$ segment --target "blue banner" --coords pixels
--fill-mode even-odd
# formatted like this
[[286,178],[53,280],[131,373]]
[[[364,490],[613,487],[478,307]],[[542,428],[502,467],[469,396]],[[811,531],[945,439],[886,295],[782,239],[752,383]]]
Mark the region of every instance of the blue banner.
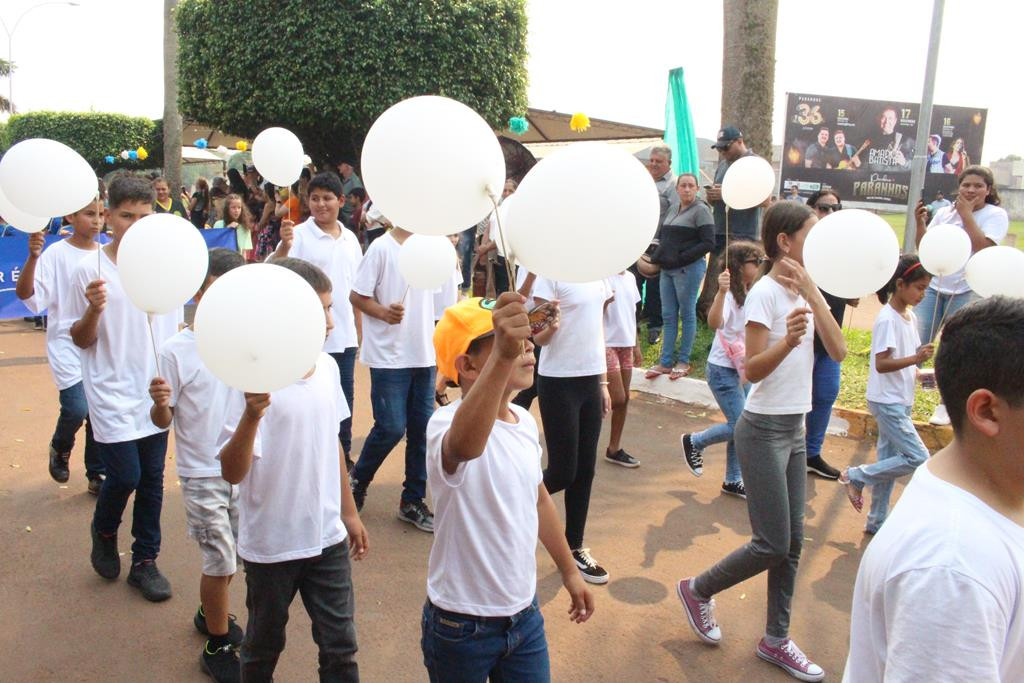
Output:
[[[15,291],[17,281],[28,252],[28,234],[12,230],[13,234],[0,237],[0,319],[15,319],[34,315],[17,297]],[[221,247],[237,251],[236,233],[233,228],[201,230],[201,233],[209,248]],[[45,237],[46,248],[64,238],[56,235],[49,235]]]

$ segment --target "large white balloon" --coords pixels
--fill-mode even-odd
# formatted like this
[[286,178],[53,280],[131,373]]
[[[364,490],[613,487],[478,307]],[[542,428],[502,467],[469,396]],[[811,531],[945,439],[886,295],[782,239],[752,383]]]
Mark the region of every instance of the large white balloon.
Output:
[[136,307],[150,314],[165,314],[181,307],[203,286],[208,268],[208,249],[198,230],[189,221],[172,214],[151,214],[133,224],[122,239],[118,251],[118,274],[125,292]]
[[301,276],[281,266],[259,263],[239,267],[218,278],[204,294],[197,308],[194,325],[199,355],[209,370],[224,383],[242,391],[259,393],[276,391],[292,384],[307,374],[315,365],[325,341],[326,323],[324,308],[319,296]]
[[586,282],[600,279],[622,271],[635,262],[648,247],[656,231],[660,211],[658,193],[649,172],[631,154],[603,143],[586,142],[573,144],[544,158],[523,178],[509,210],[505,236],[519,263],[533,273],[550,279],[571,282]]
[[817,222],[811,230],[803,245],[803,262],[814,283],[828,293],[841,298],[857,298],[876,291],[888,282],[897,268],[900,252],[898,241],[892,229],[884,219],[868,211],[856,209],[849,209],[833,213]]
[[965,275],[968,283],[973,291],[983,297],[988,297],[997,295],[1020,298],[1024,298],[1024,252],[1010,246],[993,246],[981,250],[973,255],[967,263]]
[[949,275],[959,271],[964,267],[971,255],[971,241],[965,230],[958,225],[950,224],[941,224],[929,228],[924,235],[919,246],[919,255],[921,263],[925,270],[934,275],[941,276]]
[[21,231],[32,233],[37,232],[45,228],[51,220],[47,217],[35,216],[27,213],[12,204],[0,188],[0,215],[6,223]]
[[453,274],[457,265],[457,257],[454,247],[448,237],[413,234],[406,239],[399,250],[398,269],[409,286],[415,289],[434,290],[444,285]]
[[275,185],[283,187],[292,185],[299,179],[305,156],[301,142],[295,134],[285,128],[271,127],[260,132],[252,142],[252,157],[253,163],[260,174]]
[[489,192],[500,195],[505,178],[505,164],[500,145],[490,126],[475,112],[464,104],[448,98],[435,96],[421,96],[404,100],[390,107],[373,123],[364,140],[361,161],[362,179],[376,207],[396,225],[412,232],[428,235],[447,235],[462,231],[483,219],[493,208]]
[[86,205],[98,195],[98,180],[92,168],[75,150],[57,141],[40,138],[34,138],[21,141],[10,148],[0,161],[0,188],[13,205],[28,215],[37,216],[61,216],[74,213]]
[[731,164],[727,170],[722,182],[721,192],[723,202],[733,209],[740,210],[747,209],[760,205],[773,193],[776,183],[774,171],[769,162],[758,156],[752,155],[742,157]]

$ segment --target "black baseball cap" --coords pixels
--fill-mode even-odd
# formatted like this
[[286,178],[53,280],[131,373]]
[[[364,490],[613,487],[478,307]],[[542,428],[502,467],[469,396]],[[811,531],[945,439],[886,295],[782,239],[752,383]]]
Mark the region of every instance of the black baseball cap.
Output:
[[726,126],[718,132],[717,142],[711,146],[714,149],[724,149],[728,147],[730,143],[743,138],[742,132],[737,128],[733,126]]

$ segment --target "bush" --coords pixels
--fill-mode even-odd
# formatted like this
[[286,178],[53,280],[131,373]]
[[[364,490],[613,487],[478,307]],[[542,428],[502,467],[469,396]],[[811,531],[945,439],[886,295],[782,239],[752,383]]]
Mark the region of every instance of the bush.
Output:
[[[132,117],[115,113],[38,111],[11,116],[4,131],[0,131],[0,143],[5,143],[4,149],[22,140],[33,138],[47,138],[63,142],[77,151],[95,169],[106,171],[121,167],[136,169],[161,167],[163,162],[162,122],[142,117]],[[133,150],[144,146],[149,154],[146,160],[132,161],[123,161],[118,156],[121,150]],[[110,154],[116,157],[115,165],[106,164],[104,158]]]

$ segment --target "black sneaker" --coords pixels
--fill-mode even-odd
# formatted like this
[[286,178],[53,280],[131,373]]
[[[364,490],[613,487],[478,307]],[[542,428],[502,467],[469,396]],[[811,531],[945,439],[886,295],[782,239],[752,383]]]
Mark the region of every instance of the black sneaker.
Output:
[[424,532],[433,533],[434,529],[434,517],[423,500],[411,502],[402,502],[399,509],[398,515],[398,519],[409,523]]
[[614,453],[608,452],[606,450],[605,459],[610,462],[627,468],[637,468],[640,464],[638,460],[624,451],[623,449],[620,449]]
[[[242,628],[237,625],[237,617],[232,614],[228,614],[228,630],[227,637],[231,644],[237,646],[241,644],[244,634]],[[204,612],[201,605],[194,617],[194,625],[198,632],[206,636],[210,636],[208,629]]]
[[350,488],[352,492],[357,511],[362,511],[365,501],[367,490],[367,486],[363,485],[357,480],[354,478],[350,478]]
[[92,548],[91,553],[91,562],[94,569],[101,577],[108,579],[116,579],[120,572],[120,559],[117,548],[117,536],[107,537],[102,535],[91,525]]
[[693,446],[690,434],[683,434],[680,439],[683,452],[684,460],[690,472],[696,477],[702,476],[703,470],[703,463],[702,450],[698,449]]
[[208,640],[204,645],[200,660],[200,669],[217,683],[237,683],[241,680],[240,673],[240,664],[236,646],[227,644],[210,652],[210,644]]
[[571,551],[577,566],[581,573],[582,577],[586,582],[594,584],[606,584],[609,579],[608,573],[603,567],[599,566],[590,554],[589,548],[582,548]]
[[649,345],[654,345],[658,343],[660,339],[661,335],[660,329],[655,328],[648,331],[647,339]]
[[169,599],[172,595],[170,583],[162,574],[157,567],[154,560],[145,560],[133,564],[127,578],[127,583],[140,590],[144,598],[152,602],[159,602]]
[[726,495],[734,496],[739,498],[746,499],[746,494],[744,484],[741,482],[724,482],[721,487],[721,492]]
[[830,465],[820,456],[812,457],[807,459],[807,472],[815,474],[825,479],[832,480],[837,480],[840,475],[840,471]]
[[97,475],[99,476],[92,477],[88,479],[88,485],[87,490],[91,495],[98,496],[102,487],[104,479],[104,475]]
[[49,451],[49,472],[51,477],[58,483],[66,483],[69,479],[69,464],[70,452],[60,453],[51,445]]

